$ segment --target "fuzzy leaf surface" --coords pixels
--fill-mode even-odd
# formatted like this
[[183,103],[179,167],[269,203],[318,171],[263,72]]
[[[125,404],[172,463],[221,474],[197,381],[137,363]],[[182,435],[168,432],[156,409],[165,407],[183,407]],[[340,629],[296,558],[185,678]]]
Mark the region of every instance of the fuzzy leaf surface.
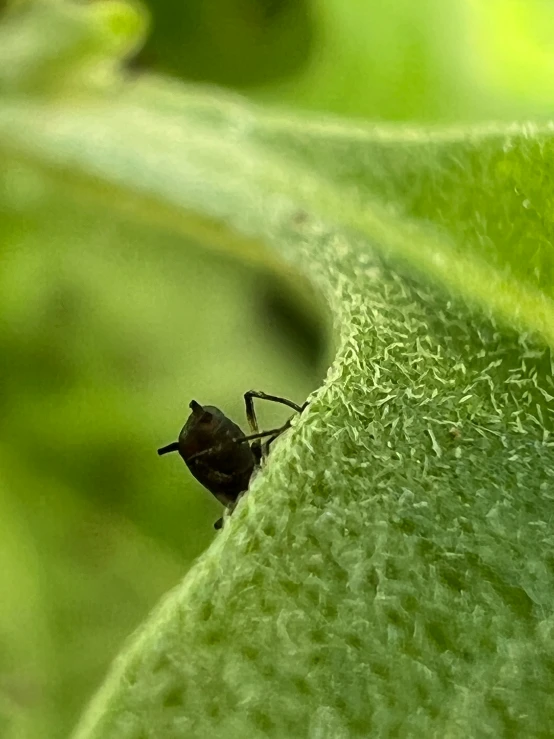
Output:
[[112,92],[41,97],[9,91],[0,109],[0,150],[9,162],[31,166],[74,198],[97,201],[104,219],[116,211],[148,227],[159,226],[303,271],[325,294],[335,318],[338,351],[325,383],[287,437],[277,444],[267,465],[220,536],[127,646],[75,732],[78,739],[217,737],[513,736],[548,737],[554,725],[552,700],[554,560],[551,522],[554,499],[551,431],[554,390],[550,345],[553,341],[551,127],[528,125],[451,128],[375,127],[275,113],[224,96],[150,79],[120,83]]

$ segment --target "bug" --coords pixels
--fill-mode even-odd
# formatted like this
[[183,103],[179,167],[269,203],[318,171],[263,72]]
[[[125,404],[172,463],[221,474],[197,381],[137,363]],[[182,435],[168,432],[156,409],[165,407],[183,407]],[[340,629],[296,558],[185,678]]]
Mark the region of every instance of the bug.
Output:
[[[259,430],[253,399],[261,399],[286,405],[298,413],[302,412],[308,403],[301,406],[284,398],[252,390],[244,394],[246,414],[251,433],[247,435],[219,409],[213,406],[203,406],[193,399],[190,404],[191,413],[181,431],[177,441],[158,449],[158,456],[177,451],[195,478],[206,488],[232,513],[241,494],[247,490],[253,473],[268,454],[271,443],[290,427],[293,415],[280,427],[266,431]],[[219,530],[224,523],[221,517],[213,526]]]

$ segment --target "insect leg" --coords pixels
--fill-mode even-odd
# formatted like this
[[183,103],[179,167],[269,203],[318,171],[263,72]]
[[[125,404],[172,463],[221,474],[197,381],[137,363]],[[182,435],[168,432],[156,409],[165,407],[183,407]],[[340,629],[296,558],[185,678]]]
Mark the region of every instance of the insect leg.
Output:
[[[250,390],[244,396],[247,417],[251,431],[255,434],[259,434],[259,428],[255,412],[254,403],[254,398],[267,400],[273,402],[285,405],[300,413],[303,411],[307,404],[300,406],[289,400],[279,396],[270,395],[260,391]],[[276,429],[268,432],[264,432],[261,436],[251,436],[246,438],[260,439],[271,434],[276,438],[290,426],[290,418],[280,429]],[[265,443],[260,445],[260,457],[265,458],[269,452],[269,446],[274,439],[272,438]],[[258,453],[256,448],[256,454]]]
[[291,417],[280,427],[277,428],[259,432],[245,436],[235,440],[239,443],[242,443],[253,440],[265,438],[270,436],[277,437],[289,428],[293,417]]
[[270,447],[271,443],[277,439],[279,435],[274,435],[267,440],[264,445],[264,453],[267,457],[269,455]]
[[259,428],[255,411],[253,399],[255,396],[254,391],[250,391],[244,394],[244,398],[246,410],[246,415],[249,425],[251,433],[259,433]]
[[[300,413],[306,407],[307,403],[302,406],[298,405],[292,401],[279,396],[270,395],[260,391],[251,390],[246,392],[244,396],[247,412],[247,418],[249,415],[249,409],[255,420],[253,400],[254,398],[267,400],[285,405]],[[256,430],[252,429],[253,433]]]
[[265,444],[262,444],[260,439],[255,439],[251,445],[251,450],[255,460],[256,465],[259,467],[265,455]]

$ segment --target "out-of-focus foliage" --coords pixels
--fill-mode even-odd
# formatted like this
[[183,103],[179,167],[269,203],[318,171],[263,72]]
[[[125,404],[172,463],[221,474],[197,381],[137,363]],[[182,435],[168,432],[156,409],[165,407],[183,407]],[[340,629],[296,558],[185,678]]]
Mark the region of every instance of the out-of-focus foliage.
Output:
[[553,5],[543,0],[493,0],[484,3],[477,0],[397,0],[387,3],[364,0],[223,0],[180,3],[173,0],[151,1],[152,32],[138,60],[142,65],[186,79],[225,84],[244,89],[257,99],[324,111],[389,120],[479,120],[550,114],[553,94],[552,71],[554,64]]
[[396,0],[390,3],[368,2],[364,0],[313,0],[314,31],[313,52],[299,75],[269,89],[260,99],[284,101],[307,108],[387,120],[456,121],[510,119],[523,116],[551,116],[554,92],[551,72],[554,62],[554,36],[550,31],[554,22],[554,5],[542,0],[494,0],[490,2],[475,0]]
[[[180,580],[190,563],[213,539],[212,522],[222,513],[217,502],[191,478],[179,458],[158,459],[155,448],[174,439],[186,417],[190,398],[218,405],[244,425],[243,392],[253,386],[303,399],[323,372],[325,358],[319,314],[304,286],[267,273],[260,263],[243,266],[228,256],[201,251],[193,239],[175,235],[162,221],[157,228],[146,227],[131,214],[117,216],[72,194],[72,187],[52,180],[24,160],[8,158],[2,149],[0,179],[0,346],[2,431],[0,439],[1,479],[0,510],[3,572],[0,617],[0,734],[4,739],[65,737],[127,635],[142,621],[161,595]],[[46,6],[26,18],[16,14],[2,30],[2,112],[15,90],[76,101],[106,85],[114,57],[102,59],[102,43],[86,41],[92,30],[81,14],[54,16]],[[259,409],[264,423],[275,424],[284,414],[270,407]],[[83,79],[91,83],[86,93],[81,87]],[[13,33],[16,24],[27,32]]]
[[[37,719],[23,735],[28,736],[66,736],[84,701],[123,641],[163,593],[183,576],[189,561],[205,548],[213,536],[212,523],[221,513],[218,504],[191,479],[179,458],[158,459],[155,448],[175,438],[187,414],[190,397],[219,405],[242,424],[245,418],[240,394],[251,386],[270,388],[301,400],[312,386],[320,363],[309,350],[299,362],[292,331],[278,326],[279,312],[267,319],[264,306],[276,287],[258,271],[203,252],[190,241],[114,218],[104,221],[96,208],[86,207],[26,166],[13,163],[3,170],[2,269],[0,276],[3,318],[0,333],[2,389],[2,524],[11,531],[3,560],[7,581],[2,610],[2,688],[16,715]],[[283,417],[270,408],[261,410],[266,424]]]
[[[527,296],[544,289],[549,259],[548,131],[490,131],[490,137],[447,133],[453,141],[399,134],[388,128],[385,137],[331,122],[321,128],[239,105],[234,113],[225,96],[210,98],[154,78],[147,85],[121,76],[120,58],[131,58],[147,26],[142,14],[118,2],[75,6],[43,0],[28,7],[18,2],[0,31],[0,262],[0,364],[2,371],[0,550],[4,567],[0,616],[0,735],[9,739],[64,736],[125,638],[211,539],[218,506],[192,481],[178,458],[158,460],[155,447],[173,439],[185,417],[190,397],[220,405],[237,420],[242,419],[241,392],[252,386],[303,399],[322,374],[321,325],[304,287],[267,273],[275,258],[260,250],[259,235],[270,240],[273,214],[293,212],[299,230],[314,214],[363,233],[417,264],[419,246],[434,277],[462,276],[465,256],[473,266],[479,250],[492,272],[471,272],[474,294],[485,303],[519,286]],[[554,15],[543,2],[496,2],[487,8],[470,0],[373,3],[364,0],[261,4],[236,3],[181,3],[170,9],[151,6],[153,34],[139,62],[183,77],[244,87],[257,99],[350,114],[397,119],[463,119],[552,111],[548,69],[552,57],[549,37],[541,35]],[[532,300],[520,318],[549,335],[549,302],[533,317]],[[201,252],[199,241],[257,257],[254,265],[243,266],[222,252]],[[505,267],[511,282],[486,294],[487,276]],[[283,415],[266,408],[263,416],[269,425]],[[510,48],[524,49],[523,64],[508,53]],[[508,240],[499,224],[515,224]],[[502,314],[515,321],[507,299]]]
[[[554,8],[551,3],[540,0],[525,2],[518,0],[492,0],[486,3],[476,2],[468,3],[470,21],[468,38],[472,53],[466,56],[465,65],[474,77],[483,80],[478,101],[488,113],[497,117],[517,114],[528,116],[539,115],[552,117],[554,58]],[[483,98],[486,94],[493,96],[488,101]],[[514,111],[514,100],[518,101]]]
[[177,0],[153,0],[147,4],[153,19],[152,32],[137,60],[138,64],[188,79],[247,88],[257,84],[265,84],[292,74],[304,65],[310,56],[313,25],[309,0],[191,0],[184,2]]

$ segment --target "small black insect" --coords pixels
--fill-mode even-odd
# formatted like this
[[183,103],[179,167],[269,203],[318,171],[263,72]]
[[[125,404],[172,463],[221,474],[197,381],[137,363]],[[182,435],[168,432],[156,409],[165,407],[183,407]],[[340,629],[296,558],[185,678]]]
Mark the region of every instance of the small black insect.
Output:
[[[239,426],[225,416],[221,410],[212,406],[202,406],[193,399],[189,405],[192,411],[179,435],[179,440],[157,450],[162,455],[172,452],[178,452],[195,478],[206,488],[231,512],[234,508],[241,494],[247,490],[254,470],[268,454],[270,445],[276,438],[290,427],[292,416],[281,427],[267,431],[259,431],[254,405],[254,398],[262,399],[283,404],[301,413],[308,403],[300,406],[290,400],[256,391],[248,391],[244,396],[247,419],[252,433],[246,436]],[[223,524],[222,517],[213,525],[218,530]]]

